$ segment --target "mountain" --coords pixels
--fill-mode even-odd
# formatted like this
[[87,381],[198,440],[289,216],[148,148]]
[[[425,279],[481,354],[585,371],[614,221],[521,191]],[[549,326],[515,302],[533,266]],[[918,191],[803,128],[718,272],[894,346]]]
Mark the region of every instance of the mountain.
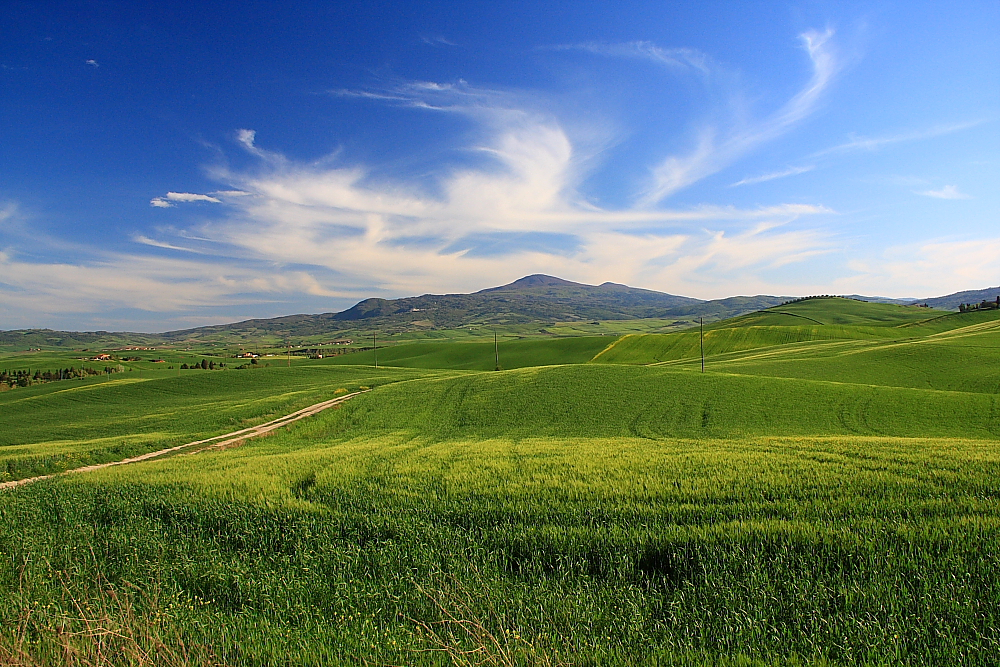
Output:
[[540,274],[525,277],[507,285],[486,289],[470,294],[425,295],[391,300],[369,298],[332,317],[337,321],[377,320],[392,323],[431,321],[434,326],[444,328],[474,323],[519,323],[542,320],[578,320],[627,319],[659,317],[669,309],[701,303],[698,299],[673,295],[611,283],[591,286]]
[[948,295],[911,302],[911,303],[926,304],[931,307],[946,310],[958,310],[960,304],[977,304],[983,301],[995,301],[1000,294],[1000,287],[986,288],[988,289],[966,291],[958,292]]
[[168,343],[190,340],[249,339],[267,335],[288,338],[376,329],[387,332],[454,328],[472,325],[513,325],[575,321],[623,320],[651,318],[682,319],[693,322],[702,316],[710,321],[733,316],[779,304],[790,298],[769,296],[739,297],[706,301],[608,282],[594,286],[536,273],[499,287],[488,288],[469,294],[432,294],[396,299],[369,298],[340,313],[301,314],[173,331],[161,334],[97,333],[82,334],[42,330],[0,332],[0,344],[15,345],[80,347],[84,346]]
[[[469,294],[432,294],[396,299],[367,298],[341,313],[301,314],[180,330],[157,334],[140,334],[100,332],[84,333],[32,330],[0,332],[0,344],[26,346],[92,347],[131,344],[164,344],[188,340],[257,339],[262,336],[289,338],[376,330],[390,332],[454,328],[472,325],[513,325],[577,321],[624,320],[652,318],[682,320],[694,324],[700,316],[711,322],[778,305],[793,298],[785,296],[739,296],[706,301],[608,282],[594,286],[536,273],[499,287],[488,288]],[[939,308],[957,309],[958,304],[996,298],[1000,288],[971,291],[917,302]],[[910,303],[914,301],[855,296],[863,300],[896,303]]]
[[369,298],[342,312],[313,315],[298,315],[170,332],[164,335],[174,340],[222,333],[252,335],[268,334],[286,337],[306,336],[329,332],[376,329],[388,332],[421,329],[445,329],[476,325],[514,325],[538,322],[620,320],[652,318],[682,318],[692,321],[701,316],[711,320],[724,318],[779,304],[790,298],[769,296],[739,297],[706,301],[608,282],[595,286],[578,283],[537,273],[508,284],[467,294],[426,295],[396,299]]

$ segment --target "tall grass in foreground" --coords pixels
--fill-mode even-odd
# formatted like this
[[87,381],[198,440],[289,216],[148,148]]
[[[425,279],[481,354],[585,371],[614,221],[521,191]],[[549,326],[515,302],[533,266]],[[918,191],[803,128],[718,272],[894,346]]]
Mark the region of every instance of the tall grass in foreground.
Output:
[[1000,648],[1000,460],[993,442],[850,437],[668,440],[570,438],[441,440],[405,434],[336,438],[338,415],[228,452],[185,457],[60,483],[43,483],[11,493],[0,508],[0,645],[14,663],[66,664],[66,636],[93,653],[94,638],[81,642],[93,617],[128,638],[111,662],[136,665],[157,649],[173,659],[231,664],[824,664],[991,664]]

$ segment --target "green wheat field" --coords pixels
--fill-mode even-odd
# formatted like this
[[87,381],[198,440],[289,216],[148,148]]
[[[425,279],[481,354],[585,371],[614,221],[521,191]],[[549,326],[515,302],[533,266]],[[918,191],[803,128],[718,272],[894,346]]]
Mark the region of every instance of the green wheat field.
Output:
[[[705,326],[703,373],[700,332],[530,338],[422,340],[377,350],[357,352],[313,360],[280,357],[252,369],[181,370],[134,363],[124,372],[0,391],[0,483],[121,459],[252,426],[341,394],[364,392],[339,406],[225,450],[186,450],[150,461],[49,478],[0,491],[0,665],[992,665],[1000,653],[1000,312],[955,313],[834,298],[813,298]],[[63,350],[0,354],[0,368],[76,366]],[[198,350],[166,360],[200,359]]]

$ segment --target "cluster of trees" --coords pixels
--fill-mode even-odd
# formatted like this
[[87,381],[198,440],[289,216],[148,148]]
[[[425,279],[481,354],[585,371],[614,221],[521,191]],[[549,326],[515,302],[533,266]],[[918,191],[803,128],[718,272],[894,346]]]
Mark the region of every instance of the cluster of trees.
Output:
[[[258,360],[255,358],[251,358],[249,364],[245,363],[235,367],[235,369],[246,369],[248,368],[253,369],[258,367]],[[269,363],[265,363],[262,367],[269,367],[270,365]]]
[[812,295],[810,296],[806,296],[793,299],[783,302],[781,305],[796,303],[804,301],[816,299],[839,298],[846,298],[835,295]]
[[[225,368],[226,364],[221,362],[217,364],[215,361],[210,361],[203,358],[200,363],[196,363],[189,365],[183,362],[180,366],[180,369],[197,369],[214,370],[217,368]],[[252,363],[256,363],[255,359]]]
[[[33,372],[30,370],[0,371],[0,384],[5,385],[10,388],[17,387],[25,387],[41,383],[99,375],[101,371],[88,367],[75,368],[75,366],[63,369],[41,371],[37,369]],[[120,366],[114,367],[106,367],[103,372],[109,373],[125,371],[124,367]]]
[[998,296],[995,301],[990,301],[984,300],[978,304],[960,304],[959,311],[963,313],[981,310],[1000,309],[1000,296]]

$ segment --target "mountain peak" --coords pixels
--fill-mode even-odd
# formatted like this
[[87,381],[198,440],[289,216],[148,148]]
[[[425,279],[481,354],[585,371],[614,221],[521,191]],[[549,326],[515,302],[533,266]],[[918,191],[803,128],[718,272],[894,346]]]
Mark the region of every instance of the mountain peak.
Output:
[[496,288],[492,288],[493,290],[513,288],[554,286],[582,286],[582,284],[543,274],[533,274],[521,278],[509,284]]

